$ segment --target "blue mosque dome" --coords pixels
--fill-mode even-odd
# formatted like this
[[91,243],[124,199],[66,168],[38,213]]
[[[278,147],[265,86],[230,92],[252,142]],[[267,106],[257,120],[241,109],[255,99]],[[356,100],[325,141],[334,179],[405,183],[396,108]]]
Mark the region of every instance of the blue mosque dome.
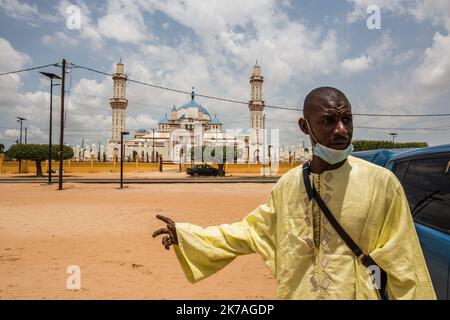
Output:
[[188,114],[187,116],[186,114],[191,111],[200,111],[204,114],[204,118],[200,120],[211,120],[211,117],[209,113],[205,108],[195,101],[195,96],[194,87],[191,94],[191,101],[190,101],[182,106],[177,110],[178,112],[178,118],[180,119],[189,118]]

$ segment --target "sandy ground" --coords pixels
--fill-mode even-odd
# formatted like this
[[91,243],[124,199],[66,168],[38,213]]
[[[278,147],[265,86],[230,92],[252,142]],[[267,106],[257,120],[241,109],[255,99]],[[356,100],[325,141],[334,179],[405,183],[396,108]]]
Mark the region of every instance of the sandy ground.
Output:
[[[0,299],[274,299],[275,281],[259,256],[254,254],[239,257],[223,270],[196,284],[190,284],[185,278],[173,250],[167,251],[162,247],[160,238],[152,239],[151,232],[165,225],[155,218],[155,214],[166,215],[179,222],[189,222],[205,226],[238,221],[266,199],[272,184],[219,184],[133,185],[121,190],[112,185],[87,185],[66,183],[66,190],[57,191],[56,187],[43,184],[0,184]],[[66,270],[69,265],[78,265],[81,269],[81,290],[70,290],[66,288],[67,275]]]

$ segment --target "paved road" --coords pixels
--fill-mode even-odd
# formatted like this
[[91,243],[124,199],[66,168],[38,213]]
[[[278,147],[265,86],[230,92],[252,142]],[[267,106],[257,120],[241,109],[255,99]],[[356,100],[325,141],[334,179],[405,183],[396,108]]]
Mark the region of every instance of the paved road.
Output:
[[[280,177],[194,177],[187,177],[185,178],[136,178],[124,179],[124,184],[154,184],[161,183],[159,184],[176,183],[275,183]],[[63,182],[78,183],[85,183],[116,184],[120,184],[120,179],[98,179],[76,178],[64,178]],[[25,178],[20,177],[16,178],[6,178],[0,179],[0,183],[46,183],[48,178],[31,178],[27,177]],[[58,179],[52,179],[52,183],[58,184]]]

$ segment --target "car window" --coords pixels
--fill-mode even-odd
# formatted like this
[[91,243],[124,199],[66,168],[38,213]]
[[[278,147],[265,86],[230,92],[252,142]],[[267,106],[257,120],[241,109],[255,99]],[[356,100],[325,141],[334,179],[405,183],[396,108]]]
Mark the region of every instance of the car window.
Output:
[[402,182],[404,176],[406,172],[407,166],[408,168],[409,161],[405,161],[397,163],[396,164],[396,165],[394,173],[398,179],[398,180]]
[[411,160],[405,176],[403,180],[403,186],[412,212],[414,216],[415,221],[448,233],[450,229],[450,156],[441,156],[434,158]]

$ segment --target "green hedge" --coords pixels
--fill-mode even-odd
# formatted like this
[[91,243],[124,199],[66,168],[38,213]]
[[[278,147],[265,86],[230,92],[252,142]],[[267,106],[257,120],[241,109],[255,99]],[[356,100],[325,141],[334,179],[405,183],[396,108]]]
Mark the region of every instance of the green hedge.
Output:
[[359,140],[354,140],[352,142],[355,149],[354,151],[361,151],[379,149],[387,149],[410,148],[419,148],[428,147],[428,144],[425,142],[415,142],[399,143],[395,143],[391,141],[381,141]]

